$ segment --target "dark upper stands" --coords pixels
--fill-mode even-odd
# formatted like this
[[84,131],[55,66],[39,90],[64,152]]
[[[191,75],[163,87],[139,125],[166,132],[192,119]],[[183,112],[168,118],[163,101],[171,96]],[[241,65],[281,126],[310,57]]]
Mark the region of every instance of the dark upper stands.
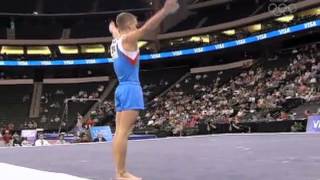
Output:
[[32,95],[33,87],[32,85],[1,85],[0,88],[0,121],[8,123],[14,123],[16,127],[20,127],[20,126],[24,121],[28,119],[29,111],[30,104]]

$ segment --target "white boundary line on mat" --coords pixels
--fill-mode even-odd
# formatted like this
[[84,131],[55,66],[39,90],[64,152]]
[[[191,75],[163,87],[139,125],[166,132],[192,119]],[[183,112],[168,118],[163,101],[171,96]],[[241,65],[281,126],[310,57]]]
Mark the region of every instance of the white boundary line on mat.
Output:
[[90,179],[78,177],[63,173],[59,173],[46,171],[43,171],[35,169],[23,167],[5,163],[0,163],[1,175],[1,179],[11,179],[16,180],[20,179],[31,180],[58,180],[88,180]]
[[289,132],[287,133],[233,133],[217,134],[203,135],[189,136],[185,136],[179,137],[181,136],[173,137],[158,138],[152,139],[132,140],[130,141],[159,141],[163,140],[180,139],[189,139],[198,138],[215,137],[222,137],[239,136],[278,136],[293,135],[297,135],[301,136],[302,135],[307,135],[305,136],[311,135],[316,136],[316,135],[320,136],[320,134],[312,133],[304,133],[306,132],[298,133],[294,132],[294,133]]

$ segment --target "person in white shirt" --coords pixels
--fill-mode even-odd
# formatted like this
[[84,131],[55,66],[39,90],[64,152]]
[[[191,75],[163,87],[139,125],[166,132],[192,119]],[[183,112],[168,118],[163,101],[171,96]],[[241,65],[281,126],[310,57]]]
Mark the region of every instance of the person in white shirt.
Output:
[[59,138],[56,142],[55,144],[58,145],[69,144],[69,142],[65,141],[64,136],[65,136],[62,132],[60,135],[59,133]]
[[22,137],[22,139],[21,146],[26,147],[32,146],[32,144],[30,144],[26,137]]
[[46,140],[44,139],[44,135],[43,134],[39,134],[39,138],[35,141],[35,146],[48,146],[51,144]]
[[0,147],[3,147],[4,146],[4,142],[2,138],[1,129],[0,132]]

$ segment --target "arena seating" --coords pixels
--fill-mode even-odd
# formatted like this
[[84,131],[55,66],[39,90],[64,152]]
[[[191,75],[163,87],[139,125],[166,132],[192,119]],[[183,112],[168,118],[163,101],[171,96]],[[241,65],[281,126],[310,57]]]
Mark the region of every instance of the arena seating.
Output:
[[20,127],[21,124],[26,120],[29,115],[29,109],[31,101],[33,86],[31,85],[1,85],[0,88],[1,99],[0,104],[0,122],[4,123],[10,123],[8,122],[15,124],[16,127]]
[[[170,132],[178,132],[179,129],[196,127],[199,122],[209,122],[217,123],[269,121],[287,119],[286,115],[295,108],[304,104],[316,102],[320,97],[318,81],[320,72],[319,53],[318,54],[319,45],[314,44],[284,51],[280,51],[271,57],[263,57],[250,67],[243,67],[213,72],[187,75],[189,71],[186,67],[148,71],[142,71],[141,80],[145,95],[147,110],[141,114],[141,119],[137,125],[137,129],[142,129],[148,127],[160,127]],[[37,126],[47,129],[58,129],[60,125],[66,124],[63,120],[65,99],[88,98],[99,98],[103,89],[108,85],[107,81],[100,83],[62,84],[44,84],[41,100],[41,115]],[[1,113],[1,119],[5,120],[8,116],[20,122],[24,122],[28,114],[28,108],[30,101],[23,104],[18,103],[11,105],[10,102],[20,102],[24,99],[28,99],[25,92],[19,92],[19,89],[27,89],[31,97],[32,86],[23,85],[22,87],[6,86],[1,86],[1,93],[7,95],[10,91],[11,96],[4,97],[2,105],[4,109],[12,107],[17,110],[12,114]],[[114,118],[113,92],[95,109],[95,120],[100,124],[104,124],[99,119],[107,119],[110,123]],[[95,102],[69,102],[68,121],[71,127],[75,126],[78,114],[85,115]],[[169,92],[165,91],[170,88]]]
[[[248,69],[234,70],[239,72],[233,74],[227,71],[217,73],[197,74],[187,78],[184,81],[185,85],[181,84],[177,84],[172,90],[162,97],[156,98],[142,118],[146,126],[161,126],[166,125],[170,131],[175,131],[180,126],[181,122],[188,125],[191,121],[195,121],[211,119],[215,123],[244,122],[271,119],[276,119],[285,120],[282,116],[295,107],[300,105],[304,101],[294,101],[294,99],[303,99],[307,101],[314,101],[319,99],[320,96],[318,84],[320,71],[320,62],[318,48],[315,44],[296,49],[292,49],[289,53],[283,54],[279,54],[276,59],[270,59],[262,60]],[[217,79],[226,82],[219,86],[215,83]],[[229,75],[233,76],[230,80]],[[195,122],[191,122],[195,126]]]
[[188,68],[184,67],[180,67],[176,68],[172,68],[156,70],[148,71],[143,71],[141,74],[141,83],[143,87],[145,97],[147,102],[151,100],[165,90],[171,85],[175,83],[180,78],[188,72]]
[[72,124],[74,125],[77,119],[77,113],[84,115],[95,102],[96,101],[75,100],[83,98],[91,99],[95,99],[99,98],[101,94],[107,86],[108,82],[98,82],[96,83],[92,83],[70,84],[44,84],[43,89],[41,100],[41,119],[40,117],[41,126],[47,129],[57,129],[61,124],[66,122],[61,122],[62,120],[66,121],[66,116],[63,117],[65,108],[65,99],[74,99],[74,101],[69,101],[68,106],[68,123]]

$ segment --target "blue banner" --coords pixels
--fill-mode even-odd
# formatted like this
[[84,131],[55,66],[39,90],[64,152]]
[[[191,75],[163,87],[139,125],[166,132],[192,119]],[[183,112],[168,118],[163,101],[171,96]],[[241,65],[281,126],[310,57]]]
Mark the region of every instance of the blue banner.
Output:
[[320,133],[320,115],[313,115],[315,116],[310,116],[308,117],[307,130],[308,133]]
[[90,132],[92,140],[94,140],[100,133],[106,140],[107,141],[112,141],[112,135],[111,128],[108,126],[95,126],[97,127],[92,127],[90,128]]
[[[180,56],[193,55],[203,53],[212,52],[228,48],[249,44],[272,38],[283,36],[287,34],[293,33],[313,28],[320,26],[320,19],[308,22],[281,29],[258,35],[252,36],[242,39],[220,43],[212,45],[189,49],[180,50],[176,51],[164,52],[153,54],[141,55],[141,61],[151,61],[157,59],[163,59],[176,57]],[[0,66],[58,66],[79,65],[102,64],[111,63],[114,61],[110,58],[98,58],[94,59],[85,59],[63,60],[55,60],[47,61],[49,60],[43,61],[36,60],[20,61],[12,60],[0,61]]]

